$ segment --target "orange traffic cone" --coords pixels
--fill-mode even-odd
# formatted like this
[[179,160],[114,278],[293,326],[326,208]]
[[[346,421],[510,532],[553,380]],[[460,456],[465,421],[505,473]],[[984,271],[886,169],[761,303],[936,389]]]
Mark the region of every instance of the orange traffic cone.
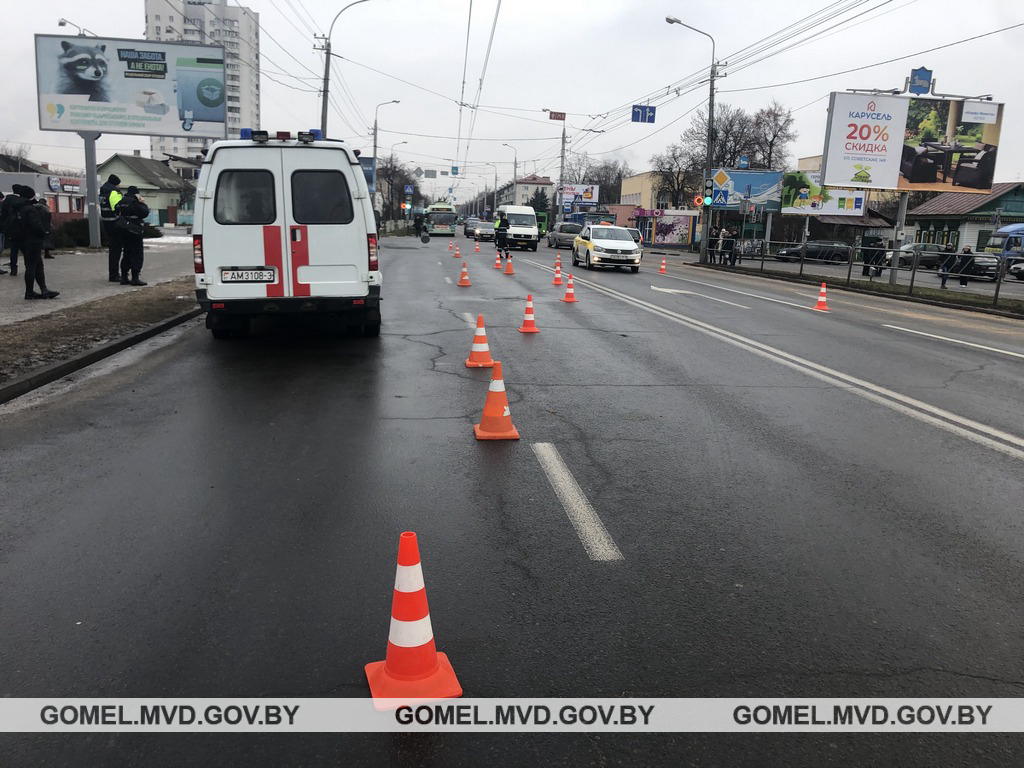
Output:
[[567,288],[565,295],[562,300],[564,302],[573,303],[578,301],[574,293],[574,289],[573,278],[571,274],[569,274]]
[[500,253],[499,251],[496,255],[495,261],[494,268],[498,270],[502,269],[500,258]]
[[560,267],[560,263],[556,260],[555,268],[555,272],[554,279],[551,285],[558,286],[563,284]]
[[470,287],[471,283],[469,277],[466,262],[463,262],[461,274],[456,286],[465,287]]
[[487,340],[483,315],[478,315],[476,328],[469,357],[466,361],[466,367],[473,368],[491,368],[495,363],[491,357]]
[[453,257],[457,259],[460,258],[459,246],[455,244],[454,250]]
[[365,665],[365,672],[376,709],[397,709],[404,701],[378,701],[383,699],[416,700],[431,700],[462,697],[462,688],[446,655],[436,651],[428,607],[416,534],[408,531],[400,535],[389,637],[385,660]]
[[492,368],[492,379],[490,383],[481,421],[473,426],[475,435],[478,440],[520,439],[520,435],[512,423],[507,397],[503,380],[501,362],[495,361]]
[[661,274],[665,274],[667,273],[666,266],[666,257],[663,257],[660,267],[659,272]]
[[479,242],[477,241],[475,244],[475,252],[478,253],[480,252]]
[[829,311],[826,300],[826,284],[822,282],[817,303],[812,309],[818,311],[828,312]]
[[518,330],[520,333],[539,333],[539,328],[535,325],[534,306],[533,308],[532,294],[528,294],[523,324]]
[[454,242],[455,241],[451,240],[450,239],[448,249],[449,251],[453,250]]
[[512,259],[508,256],[506,259],[506,264],[505,269],[503,274],[508,275],[516,275],[515,271],[513,267]]

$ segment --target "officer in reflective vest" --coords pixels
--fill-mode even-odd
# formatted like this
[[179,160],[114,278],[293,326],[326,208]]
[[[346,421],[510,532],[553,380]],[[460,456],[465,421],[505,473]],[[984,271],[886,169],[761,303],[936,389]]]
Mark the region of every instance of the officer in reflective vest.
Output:
[[118,188],[121,182],[118,176],[111,174],[106,182],[100,188],[99,199],[101,220],[105,231],[108,243],[108,282],[120,283],[119,263],[122,257],[123,245],[121,236],[114,224],[117,217],[116,206],[123,196]]

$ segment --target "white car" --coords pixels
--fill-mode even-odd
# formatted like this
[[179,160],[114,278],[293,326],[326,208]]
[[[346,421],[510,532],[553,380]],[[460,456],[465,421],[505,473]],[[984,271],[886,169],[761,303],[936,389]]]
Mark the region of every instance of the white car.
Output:
[[589,270],[599,266],[629,266],[632,272],[637,273],[642,256],[642,251],[627,228],[609,225],[587,224],[574,241],[572,251],[572,263],[575,267],[582,261]]
[[1019,262],[1012,265],[1009,270],[1009,274],[1015,278],[1015,279],[1024,281],[1024,262]]

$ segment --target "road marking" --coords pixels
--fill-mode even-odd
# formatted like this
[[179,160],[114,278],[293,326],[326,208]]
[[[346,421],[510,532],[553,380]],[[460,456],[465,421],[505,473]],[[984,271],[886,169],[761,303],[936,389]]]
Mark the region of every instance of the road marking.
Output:
[[556,447],[550,443],[532,443],[531,447],[542,467],[551,485],[562,504],[570,521],[575,529],[591,560],[606,561],[624,560],[623,556],[597,514],[562,459]]
[[892,325],[883,324],[882,327],[917,335],[962,345],[1024,359],[1024,354],[1014,352],[997,348],[952,338],[901,327]]
[[447,276],[445,276],[444,279],[445,282],[450,285],[452,282],[451,278]]
[[[812,309],[811,307],[757,294],[747,292],[718,285],[676,276],[674,275],[665,275],[668,279],[678,280],[737,294],[766,301],[772,302],[803,309]],[[814,300],[818,299],[816,295],[812,299]]]
[[468,312],[463,312],[461,316],[462,316],[465,321],[469,324],[475,326],[476,324],[476,319]]
[[[889,389],[813,362],[735,333],[722,329],[581,278],[574,278],[576,283],[675,322],[744,350],[773,361],[919,421],[928,424],[1024,462],[1024,438],[1002,431]],[[534,264],[542,268],[551,270],[540,264]]]
[[724,300],[692,291],[677,289],[670,289],[660,288],[652,285],[651,288],[656,291],[674,294],[691,295],[697,296],[744,309],[751,309],[749,307]]
[[443,262],[439,261],[436,263],[440,266],[443,266]]

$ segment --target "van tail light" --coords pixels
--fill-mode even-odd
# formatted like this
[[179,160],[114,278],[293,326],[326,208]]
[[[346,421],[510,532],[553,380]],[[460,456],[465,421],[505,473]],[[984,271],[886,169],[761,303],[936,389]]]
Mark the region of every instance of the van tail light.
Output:
[[202,244],[202,235],[193,235],[193,251],[194,269],[196,274],[205,274],[205,267]]
[[379,270],[377,235],[375,234],[368,234],[368,264],[370,272]]

